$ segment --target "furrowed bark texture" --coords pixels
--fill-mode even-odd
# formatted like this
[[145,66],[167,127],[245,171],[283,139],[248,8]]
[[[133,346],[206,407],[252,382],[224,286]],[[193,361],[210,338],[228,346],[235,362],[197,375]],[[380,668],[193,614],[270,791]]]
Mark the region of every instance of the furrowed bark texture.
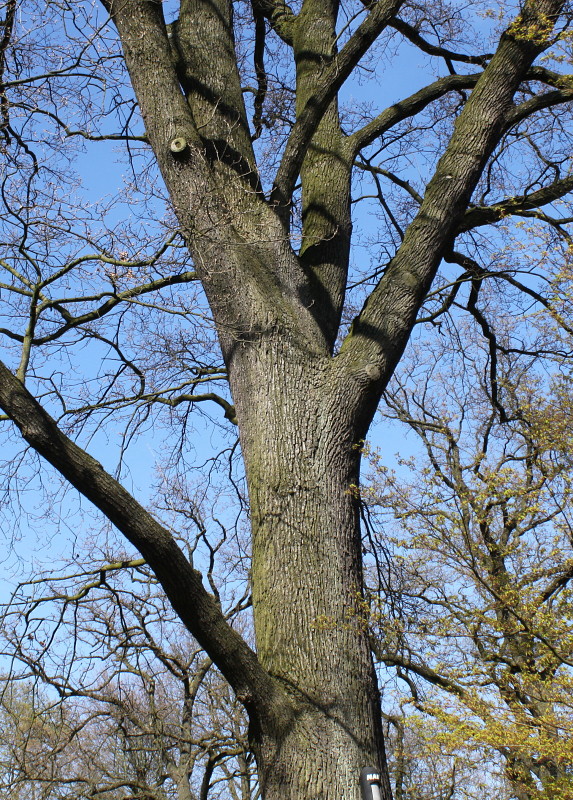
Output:
[[[342,310],[350,249],[351,224],[350,205],[350,184],[352,161],[345,147],[344,137],[340,123],[336,97],[328,107],[312,139],[301,168],[303,237],[299,253],[300,259],[311,284],[316,316],[331,347],[335,342]],[[325,69],[332,64],[336,53],[335,43],[338,3],[325,3],[320,1],[305,3],[299,15],[293,44],[297,78],[296,87],[296,108],[299,119],[320,82]]]
[[[236,63],[231,4],[226,0],[181,0],[179,21],[166,28],[161,3],[154,0],[114,0],[105,3],[117,28],[150,141],[201,278],[216,322],[236,409],[251,502],[253,600],[257,658],[224,623],[193,570],[168,542],[170,536],[91,460],[82,459],[65,436],[52,454],[43,434],[56,428],[5,373],[0,373],[9,389],[0,399],[29,442],[101,508],[150,560],[180,615],[238,693],[247,710],[265,800],[357,800],[359,771],[366,765],[380,766],[384,800],[391,799],[384,754],[378,693],[362,599],[361,545],[358,506],[360,447],[383,390],[405,346],[442,255],[449,251],[481,172],[505,128],[514,93],[536,56],[545,48],[560,1],[530,0],[502,39],[497,52],[480,76],[445,79],[390,110],[355,138],[342,136],[335,95],[346,75],[402,4],[385,0],[369,5],[367,17],[338,55],[333,48],[338,8],[334,0],[305,0],[298,18],[270,1],[259,6],[293,48],[298,88],[297,121],[280,167],[272,202],[267,202],[260,187]],[[350,237],[350,169],[360,145],[371,142],[386,123],[414,112],[457,81],[473,89],[402,246],[356,320],[338,355],[332,357],[344,296]],[[292,196],[285,195],[301,174],[304,232],[299,254],[293,252],[284,217]],[[26,414],[35,414],[46,429],[27,429]],[[176,139],[184,143],[175,156],[170,145]]]
[[[361,544],[357,513],[357,496],[359,448],[346,412],[347,399],[336,390],[336,377],[328,358],[314,358],[283,340],[268,340],[235,358],[233,385],[238,411],[250,493],[252,528],[252,578],[257,652],[263,665],[297,705],[296,722],[281,742],[280,752],[263,731],[254,736],[261,763],[272,767],[264,772],[267,797],[355,797],[357,776],[366,764],[379,764],[384,775],[385,767],[378,697],[362,603]],[[349,379],[349,393],[359,385]],[[391,796],[386,784],[384,796]]]

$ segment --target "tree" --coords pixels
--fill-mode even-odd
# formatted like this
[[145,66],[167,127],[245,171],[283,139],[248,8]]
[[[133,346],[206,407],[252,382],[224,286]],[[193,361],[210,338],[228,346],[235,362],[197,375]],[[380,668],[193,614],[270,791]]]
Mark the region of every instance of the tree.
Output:
[[445,734],[443,726],[429,715],[408,709],[404,701],[399,713],[387,715],[386,741],[389,746],[389,765],[392,776],[396,800],[408,798],[423,798],[427,800],[452,800],[457,797],[467,799],[494,795],[503,798],[511,797],[499,775],[498,765],[486,748],[471,747],[468,742],[459,742],[457,747]]
[[[222,796],[251,800],[257,796],[242,710],[222,678],[171,612],[162,591],[141,560],[101,564],[101,556],[91,571],[89,563],[71,565],[68,571],[56,576],[43,576],[20,586],[4,613],[0,652],[11,667],[0,683],[0,785],[4,794],[12,797],[81,798],[167,800],[191,800]],[[240,600],[234,610],[235,616],[243,604]]]
[[[561,351],[571,312],[564,307],[559,315],[538,312],[534,323],[499,318],[488,347],[474,342],[472,328],[457,327],[459,350],[454,350],[445,328],[435,334],[432,357],[413,347],[409,360],[416,387],[395,381],[387,393],[387,413],[403,423],[419,438],[422,448],[407,480],[380,468],[372,499],[372,519],[377,507],[386,518],[381,544],[395,551],[392,585],[400,613],[375,625],[379,632],[376,647],[378,658],[396,670],[412,691],[406,703],[436,721],[429,727],[434,744],[448,752],[478,749],[501,756],[510,796],[520,799],[571,797],[573,753],[571,749],[572,627],[571,589],[572,543],[570,515],[572,442],[570,433],[571,381],[569,361]],[[539,354],[552,352],[553,375]],[[390,508],[398,523],[392,532],[387,516]],[[489,286],[488,306],[500,300]],[[559,280],[569,282],[569,268],[563,267]],[[493,372],[486,362],[495,357]]]
[[[570,12],[564,0],[531,0],[502,9],[489,27],[480,15],[481,3],[464,4],[467,28],[456,5],[385,0],[347,6],[316,0],[292,7],[280,0],[256,0],[250,9],[221,0],[180,0],[175,21],[166,24],[163,4],[154,0],[103,0],[108,21],[82,3],[45,4],[43,14],[61,14],[72,48],[32,75],[25,35],[20,40],[15,0],[6,3],[0,67],[4,142],[9,168],[3,191],[12,248],[5,261],[7,302],[25,316],[24,325],[11,313],[3,333],[19,348],[14,371],[0,366],[0,405],[27,443],[112,522],[147,561],[181,620],[224,675],[247,713],[264,798],[356,797],[359,771],[367,764],[380,767],[383,797],[389,798],[377,683],[363,612],[359,482],[361,447],[386,384],[397,366],[444,257],[462,268],[454,282],[471,281],[475,292],[483,277],[468,256],[473,231],[513,214],[536,214],[558,228],[566,223],[536,210],[565,196],[573,185],[560,150],[568,139],[564,124],[573,93],[570,77],[559,71],[567,55]],[[44,406],[52,400],[67,412],[65,376],[46,376],[41,362],[52,346],[67,347],[75,337],[99,338],[140,383],[123,402],[178,404],[214,399],[238,428],[248,490],[252,546],[251,580],[256,653],[235,630],[166,525],[60,428]],[[169,271],[166,254],[174,239],[134,248],[111,255],[118,242],[114,234],[77,233],[89,220],[62,223],[46,189],[42,222],[32,212],[42,160],[28,134],[40,114],[68,136],[142,143],[152,149],[172,205],[179,234],[192,256],[193,269]],[[160,310],[163,291],[199,279],[214,321],[223,362],[181,367],[179,383],[148,391],[139,365],[123,353],[121,341],[102,332],[106,316],[141,302]],[[367,53],[392,55],[394,42],[411,44],[437,64],[429,84],[366,120],[360,110],[343,117],[337,99]],[[369,173],[390,229],[379,228],[386,264],[356,276],[351,268],[352,194],[354,166]],[[110,103],[124,127],[112,133],[104,116],[78,130],[66,122],[66,81],[87,98],[89,115],[97,81],[116,82]],[[419,179],[399,164],[400,148],[423,150],[427,126],[433,127],[432,152]],[[145,127],[144,137],[136,132],[133,99],[122,89],[116,34]],[[221,380],[223,364],[231,396],[195,391],[212,369]],[[96,281],[92,263],[107,265],[111,290],[86,292],[81,280]],[[519,176],[506,165],[511,147],[529,154],[528,168]],[[561,144],[558,148],[546,132],[545,119],[556,119],[559,109]],[[467,53],[466,41],[481,41],[494,49]],[[371,163],[386,146],[392,169]],[[62,279],[72,290],[66,301],[52,289]],[[64,238],[67,255],[46,271]],[[264,53],[273,63],[282,73],[269,81]],[[143,270],[160,269],[158,277],[136,280]],[[396,187],[390,205],[380,182]],[[356,302],[363,306],[349,326],[347,316]],[[251,126],[245,95],[253,93]],[[253,53],[254,69],[244,65],[246,54]]]

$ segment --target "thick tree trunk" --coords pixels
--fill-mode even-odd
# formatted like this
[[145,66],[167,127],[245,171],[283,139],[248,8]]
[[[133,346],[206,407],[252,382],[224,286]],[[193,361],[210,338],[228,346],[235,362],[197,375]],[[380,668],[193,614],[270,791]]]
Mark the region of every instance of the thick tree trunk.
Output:
[[[357,798],[360,769],[377,764],[385,775],[385,761],[377,684],[370,651],[362,592],[361,546],[357,491],[360,446],[347,419],[348,406],[333,388],[332,365],[327,358],[311,358],[279,337],[251,344],[233,358],[231,376],[250,493],[252,532],[252,585],[257,652],[262,664],[292,699],[294,713],[282,730],[268,730],[264,723],[252,726],[251,732],[265,798],[349,798]],[[390,797],[389,785],[383,786],[383,795]]]

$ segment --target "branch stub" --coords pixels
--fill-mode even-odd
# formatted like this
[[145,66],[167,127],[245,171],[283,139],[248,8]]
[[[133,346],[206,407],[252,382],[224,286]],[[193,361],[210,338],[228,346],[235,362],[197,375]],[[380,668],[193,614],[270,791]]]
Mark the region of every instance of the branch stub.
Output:
[[187,150],[188,146],[187,140],[183,137],[177,137],[170,142],[170,148],[171,152],[175,155],[179,155],[183,153]]

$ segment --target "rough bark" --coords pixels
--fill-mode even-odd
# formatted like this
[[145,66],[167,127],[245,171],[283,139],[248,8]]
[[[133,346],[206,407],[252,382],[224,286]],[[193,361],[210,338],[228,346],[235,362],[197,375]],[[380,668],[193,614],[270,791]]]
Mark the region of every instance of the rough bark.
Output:
[[[362,604],[361,544],[357,513],[358,466],[360,449],[346,414],[346,399],[336,389],[337,378],[327,357],[314,358],[285,340],[268,340],[245,350],[234,369],[233,384],[250,493],[252,529],[252,578],[257,652],[263,666],[282,686],[297,708],[296,721],[277,750],[276,743],[262,731],[253,731],[259,763],[271,765],[263,770],[267,797],[353,797],[359,772],[366,764],[385,764],[379,712],[379,702]],[[263,393],[256,389],[263,383],[267,388]]]

